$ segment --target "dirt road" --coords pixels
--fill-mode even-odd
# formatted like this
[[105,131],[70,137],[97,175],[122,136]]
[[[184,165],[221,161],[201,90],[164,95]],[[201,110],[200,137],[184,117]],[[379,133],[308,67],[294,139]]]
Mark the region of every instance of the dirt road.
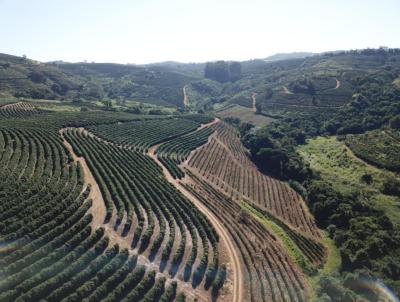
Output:
[[184,106],[187,107],[189,106],[189,100],[186,90],[187,86],[186,84],[183,88],[184,100],[183,99],[184,103]]
[[102,226],[106,215],[106,209],[105,205],[100,189],[91,172],[86,162],[85,158],[77,156],[69,142],[65,139],[64,134],[65,129],[61,129],[60,132],[64,144],[70,153],[75,163],[79,162],[83,170],[85,186],[85,188],[90,185],[91,189],[88,198],[93,200],[92,210],[96,213],[93,217],[93,224],[96,226]]
[[64,134],[65,129],[61,129],[59,132],[62,138],[64,144],[70,153],[75,163],[79,162],[83,170],[85,186],[84,189],[88,186],[92,187],[91,188],[88,199],[92,199],[93,203],[90,209],[90,213],[92,213],[93,217],[92,224],[94,229],[100,227],[104,227],[106,234],[109,238],[112,244],[118,243],[121,247],[128,248],[130,247],[130,245],[126,238],[122,238],[112,227],[110,224],[104,224],[104,220],[106,216],[106,210],[105,203],[98,184],[95,179],[84,157],[78,157],[75,153],[70,143],[65,139]]
[[290,91],[289,90],[286,86],[282,86],[283,89],[285,94],[294,94]]
[[[70,153],[74,162],[77,163],[79,162],[82,167],[84,174],[84,191],[90,184],[91,190],[88,199],[93,199],[93,204],[89,211],[93,216],[92,225],[94,230],[102,226],[105,230],[105,234],[110,240],[110,245],[117,244],[122,248],[128,249],[130,253],[134,253],[131,247],[131,238],[128,236],[123,237],[112,227],[112,223],[104,223],[104,219],[106,214],[106,207],[99,186],[86,162],[85,158],[77,156],[69,142],[64,138],[64,131],[69,128],[65,128],[58,131],[63,141],[63,143]],[[199,300],[200,301],[205,301],[203,290],[199,288],[197,289],[193,289],[190,284],[174,277],[174,280],[178,282],[178,290],[182,290],[188,293],[195,293]],[[138,254],[138,263],[144,265],[148,268],[157,270],[159,265],[153,262],[150,262],[148,258],[142,254]],[[157,272],[157,278],[162,276],[168,279],[170,276],[165,273]],[[100,140],[104,143],[108,144],[109,142],[104,141],[95,136],[91,132],[86,132],[88,135]],[[201,126],[208,126],[220,120],[216,119],[217,120]],[[83,128],[72,128],[74,129],[78,129],[82,131],[87,131]]]
[[[156,151],[160,144],[154,146],[149,149],[147,154],[161,167],[164,175],[169,182],[173,185],[198,208],[201,212],[207,216],[217,231],[225,246],[226,246],[229,257],[232,261],[233,273],[233,285],[232,302],[238,302],[242,301],[243,283],[243,275],[241,269],[241,265],[239,256],[237,251],[228,233],[215,215],[184,187],[178,180],[174,179],[166,168],[159,160],[156,154]],[[204,125],[207,126],[220,120],[216,119],[211,123]]]
[[253,92],[252,93],[252,108],[254,113],[258,112],[257,111],[256,106],[256,99],[257,93]]
[[336,79],[336,85],[334,89],[334,90],[338,89],[341,85],[341,83],[336,77],[335,81]]

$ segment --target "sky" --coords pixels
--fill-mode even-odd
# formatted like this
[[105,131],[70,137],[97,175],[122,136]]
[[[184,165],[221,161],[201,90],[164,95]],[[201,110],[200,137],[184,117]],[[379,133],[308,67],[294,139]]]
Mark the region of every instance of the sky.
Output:
[[33,59],[44,61],[61,60],[71,62],[85,61],[127,63],[135,63],[139,64],[165,61],[198,62],[217,60],[244,60],[267,57],[276,53],[284,53],[301,51],[318,52],[386,46],[400,48],[400,0],[227,0],[42,0],[0,0],[0,53],[6,53],[20,56],[24,54]]

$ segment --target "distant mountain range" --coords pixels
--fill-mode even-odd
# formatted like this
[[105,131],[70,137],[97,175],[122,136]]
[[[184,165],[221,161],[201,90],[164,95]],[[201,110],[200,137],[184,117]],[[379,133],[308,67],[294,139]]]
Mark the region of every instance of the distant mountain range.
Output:
[[267,62],[279,61],[282,60],[295,59],[299,59],[308,57],[312,56],[317,55],[317,53],[307,52],[293,52],[291,53],[278,53],[270,56],[264,59],[263,60]]

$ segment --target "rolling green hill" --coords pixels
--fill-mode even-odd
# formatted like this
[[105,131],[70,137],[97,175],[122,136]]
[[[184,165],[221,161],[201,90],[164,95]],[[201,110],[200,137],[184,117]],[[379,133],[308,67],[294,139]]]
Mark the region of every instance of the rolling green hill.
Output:
[[21,57],[0,54],[0,97],[5,98],[24,98],[74,100],[79,99],[93,101],[103,99],[136,101],[169,107],[183,107],[183,86],[201,77],[197,66],[189,65],[184,68],[178,64],[155,64],[143,66],[102,63],[77,63],[73,64],[60,62],[42,63]]
[[[186,86],[191,110],[208,110],[232,104],[236,104],[247,107],[252,107],[252,92],[257,93],[257,102],[262,112],[270,116],[279,117],[290,116],[294,114],[329,116],[339,111],[342,106],[348,104],[356,93],[363,91],[372,78],[375,85],[390,85],[398,87],[400,64],[400,55],[398,50],[368,50],[339,52],[302,57],[297,56],[270,61],[256,60],[234,63],[236,67],[235,76],[230,81],[222,83],[216,81],[212,74],[205,78],[204,71],[206,64],[187,64],[171,62],[143,65],[127,65],[107,63],[70,63],[60,62],[42,63],[21,57],[0,54],[0,98],[24,98],[73,100],[79,99],[93,101],[101,99],[124,101],[135,101],[170,107],[184,107],[183,87]],[[224,62],[215,65],[214,72],[218,73]]]

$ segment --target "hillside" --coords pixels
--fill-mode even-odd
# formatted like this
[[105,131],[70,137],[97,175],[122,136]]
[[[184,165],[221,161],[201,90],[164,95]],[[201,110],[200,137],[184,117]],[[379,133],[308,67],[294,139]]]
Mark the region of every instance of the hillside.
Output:
[[350,102],[355,94],[365,89],[369,82],[368,77],[373,78],[377,85],[396,85],[400,66],[400,54],[395,50],[364,50],[360,51],[338,52],[309,56],[303,56],[289,59],[285,58],[275,61],[256,60],[240,62],[237,75],[231,82],[221,83],[215,80],[205,78],[204,72],[205,64],[186,64],[174,62],[167,62],[145,65],[128,65],[101,63],[67,63],[61,62],[41,63],[24,58],[0,54],[0,92],[3,99],[8,97],[41,99],[84,100],[95,102],[100,99],[117,101],[123,105],[130,101],[144,102],[163,106],[184,107],[184,86],[192,110],[208,110],[234,104],[251,108],[253,104],[252,95],[256,93],[256,101],[260,112],[271,117],[281,117],[296,114],[330,116],[338,111],[340,107]]
[[285,60],[294,59],[296,59],[308,57],[315,55],[315,53],[307,52],[295,52],[291,53],[278,53],[265,58],[264,61],[268,62]]
[[400,85],[400,51],[396,49],[339,52],[273,61],[257,60],[242,62],[221,61],[198,64],[167,62],[145,65],[126,65],[106,63],[42,63],[14,56],[0,55],[0,274],[0,302],[23,301],[127,301],[219,301],[223,302],[316,301],[396,301],[395,295],[400,294],[400,180],[399,173]]
[[48,63],[42,63],[24,58],[1,54],[0,59],[0,93],[3,98],[23,98],[44,99],[83,100],[96,101],[100,99],[125,100],[151,103],[157,105],[179,107],[183,107],[183,86],[201,76],[198,70],[189,66],[184,68],[178,64],[156,64],[144,66],[98,63],[77,63],[73,64],[60,62]]

